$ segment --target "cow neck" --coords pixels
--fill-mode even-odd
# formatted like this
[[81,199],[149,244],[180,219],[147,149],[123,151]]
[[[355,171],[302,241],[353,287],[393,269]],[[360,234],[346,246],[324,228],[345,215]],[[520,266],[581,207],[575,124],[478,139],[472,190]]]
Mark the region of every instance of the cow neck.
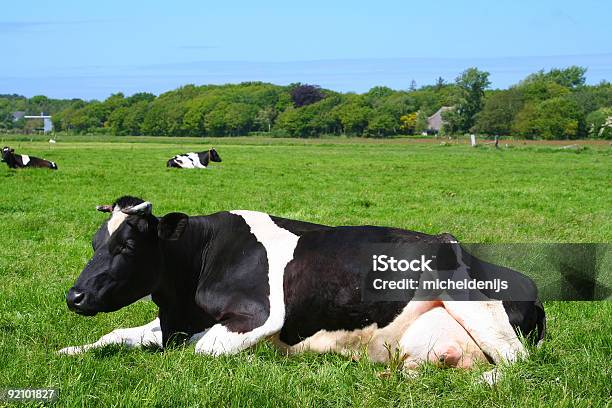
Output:
[[208,165],[211,161],[211,150],[209,150],[208,153],[207,159],[206,159],[207,161],[205,165],[204,163],[204,166],[208,166]]
[[5,159],[5,161],[9,167],[10,168],[15,168],[16,166],[16,157],[14,153],[9,153]]
[[193,334],[211,326],[213,320],[198,307],[195,301],[195,296],[203,265],[203,258],[207,247],[208,239],[204,217],[190,217],[188,227],[180,238],[175,241],[164,241],[160,243],[160,251],[162,255],[162,263],[160,281],[156,290],[152,294],[152,299],[159,308],[163,331],[167,329],[168,333],[163,332],[165,338],[175,332]]

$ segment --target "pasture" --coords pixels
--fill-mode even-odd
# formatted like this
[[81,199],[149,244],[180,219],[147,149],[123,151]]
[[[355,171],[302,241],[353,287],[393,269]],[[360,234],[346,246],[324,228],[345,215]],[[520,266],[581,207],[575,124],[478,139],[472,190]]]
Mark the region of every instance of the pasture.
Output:
[[[109,347],[72,358],[54,354],[62,347],[92,342],[115,328],[141,325],[153,319],[156,306],[142,301],[115,313],[86,318],[67,311],[64,295],[91,255],[91,237],[107,216],[93,209],[127,193],[152,201],[155,215],[178,211],[197,215],[232,209],[253,209],[285,217],[332,225],[385,225],[433,233],[448,231],[464,242],[609,242],[612,237],[612,154],[608,145],[592,146],[580,151],[562,150],[555,146],[534,146],[499,149],[390,140],[386,141],[327,139],[322,140],[126,138],[59,138],[57,145],[5,136],[3,142],[21,152],[56,161],[58,172],[35,169],[16,171],[0,165],[0,387],[57,387],[60,392],[58,406],[395,406],[609,406],[612,392],[612,302],[547,302],[548,338],[541,348],[532,350],[530,358],[509,368],[503,381],[493,389],[478,382],[479,373],[490,368],[484,366],[472,372],[423,366],[416,378],[407,378],[391,369],[390,375],[380,375],[388,367],[338,356],[308,354],[286,358],[266,343],[232,357],[214,358],[194,355],[192,346],[162,352]],[[166,169],[165,161],[177,153],[209,149],[213,145],[224,160],[207,170]]]

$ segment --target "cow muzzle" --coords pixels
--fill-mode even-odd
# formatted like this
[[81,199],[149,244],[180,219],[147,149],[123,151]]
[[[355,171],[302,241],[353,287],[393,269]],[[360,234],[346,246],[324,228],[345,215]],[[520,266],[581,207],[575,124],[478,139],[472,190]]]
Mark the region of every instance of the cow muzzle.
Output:
[[68,292],[66,296],[66,301],[68,308],[78,314],[89,316],[93,316],[97,312],[86,309],[87,293],[79,291],[73,287]]

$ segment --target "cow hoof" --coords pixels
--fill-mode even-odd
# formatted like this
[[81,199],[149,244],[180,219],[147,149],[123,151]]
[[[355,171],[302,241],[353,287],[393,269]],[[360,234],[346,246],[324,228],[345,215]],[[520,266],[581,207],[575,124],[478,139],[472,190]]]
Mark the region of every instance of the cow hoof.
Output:
[[56,353],[60,355],[74,355],[81,354],[83,351],[81,347],[77,346],[69,346],[71,347],[66,347],[59,350]]
[[482,382],[487,383],[490,387],[494,386],[501,380],[502,376],[500,371],[496,368],[495,368],[491,370],[483,373],[481,377]]
[[403,376],[407,379],[413,380],[419,377],[419,371],[415,369],[404,369],[402,372]]

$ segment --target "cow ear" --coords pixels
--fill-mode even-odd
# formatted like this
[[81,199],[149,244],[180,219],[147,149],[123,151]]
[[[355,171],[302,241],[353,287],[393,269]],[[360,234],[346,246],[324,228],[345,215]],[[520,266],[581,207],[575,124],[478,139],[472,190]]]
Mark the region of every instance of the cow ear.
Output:
[[111,205],[98,205],[97,207],[96,205],[96,210],[102,212],[113,212],[113,206]]
[[155,226],[155,222],[152,221],[158,221],[154,217],[150,216],[149,217],[135,216],[130,216],[126,219],[126,223],[137,229],[141,233],[146,234],[152,230],[154,234]]
[[169,241],[177,240],[180,238],[187,226],[188,222],[188,215],[181,213],[169,213],[160,219],[158,226],[158,237],[163,240],[171,240]]

